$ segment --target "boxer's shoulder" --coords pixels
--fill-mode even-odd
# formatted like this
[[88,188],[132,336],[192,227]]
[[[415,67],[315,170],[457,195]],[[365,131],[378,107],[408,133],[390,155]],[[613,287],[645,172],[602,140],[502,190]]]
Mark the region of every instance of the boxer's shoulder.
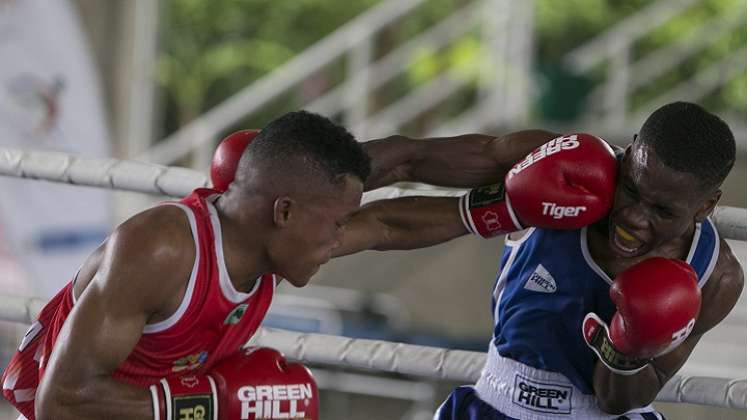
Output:
[[[144,284],[136,284],[145,291],[149,285],[154,284],[149,280],[155,275],[159,276],[159,283],[167,289],[169,279],[173,279],[174,288],[178,288],[182,279],[188,278],[195,256],[195,247],[191,235],[189,222],[183,210],[175,206],[158,206],[137,214],[119,225],[103,244],[96,249],[86,260],[75,277],[75,299],[79,298],[95,276],[103,277],[111,288],[119,277],[132,287],[140,278]],[[121,275],[127,270],[130,275]]]
[[171,205],[161,205],[146,210],[135,215],[118,226],[109,240],[114,242],[119,246],[124,246],[135,251],[144,251],[158,253],[160,257],[172,259],[194,257],[194,242],[189,221],[185,211],[178,207]]
[[175,206],[158,206],[137,214],[118,226],[108,239],[100,267],[96,275],[102,277],[102,286],[115,291],[125,289],[135,291],[150,303],[145,305],[157,312],[172,306],[173,297],[183,290],[189,278],[196,255],[196,249],[189,221],[184,210]]
[[733,274],[737,273],[741,275],[743,272],[742,267],[739,261],[732,251],[728,243],[723,238],[719,238],[719,256],[714,270],[714,274]]
[[742,268],[738,260],[731,250],[728,244],[724,239],[720,239],[718,259],[710,278],[702,289],[702,303],[701,312],[695,327],[695,333],[702,334],[717,325],[734,307],[742,291],[744,284],[744,276]]

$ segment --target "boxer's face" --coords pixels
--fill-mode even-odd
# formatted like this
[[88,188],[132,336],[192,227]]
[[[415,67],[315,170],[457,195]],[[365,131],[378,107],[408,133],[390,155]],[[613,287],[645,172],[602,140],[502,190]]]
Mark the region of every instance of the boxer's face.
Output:
[[308,283],[309,279],[331,258],[333,250],[340,246],[344,225],[351,214],[359,208],[363,189],[362,183],[356,177],[346,176],[343,184],[333,194],[311,194],[299,197],[290,213],[290,218],[279,239],[271,257],[280,275],[297,287],[301,287]]
[[609,245],[615,254],[624,258],[642,256],[673,240],[681,237],[692,229],[696,221],[702,221],[710,212],[718,199],[717,195],[713,201],[713,194],[706,194],[698,189],[698,181],[694,174],[674,170],[664,165],[649,146],[636,140],[627,150],[621,166],[615,198],[615,203],[610,216],[609,237]]

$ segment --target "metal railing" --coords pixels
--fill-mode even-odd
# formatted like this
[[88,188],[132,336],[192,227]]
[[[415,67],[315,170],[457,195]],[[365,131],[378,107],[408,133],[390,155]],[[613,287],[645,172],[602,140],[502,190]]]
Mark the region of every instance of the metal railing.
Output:
[[[470,34],[479,33],[483,47],[477,78],[479,92],[476,99],[458,115],[425,129],[424,135],[443,135],[501,127],[522,126],[528,121],[532,88],[533,1],[518,2],[507,0],[474,0],[377,59],[373,55],[375,35],[393,23],[415,13],[426,0],[387,0],[357,17],[276,70],[245,88],[155,145],[137,158],[167,165],[197,150],[197,169],[206,166],[213,143],[222,132],[337,60],[346,59],[346,77],[318,96],[299,106],[328,116],[341,116],[343,123],[361,139],[379,137],[400,131],[410,122],[472,85],[474,80],[447,71],[438,74],[379,109],[373,109],[370,98],[395,78],[404,74],[420,50],[438,51]],[[687,60],[742,25],[747,18],[747,3],[735,6],[727,13],[699,23],[678,41],[638,57],[633,52],[638,43],[654,31],[692,9],[699,0],[660,0],[634,13],[568,54],[565,63],[575,71],[587,74],[606,64],[606,76],[589,97],[588,114],[576,124],[604,135],[637,126],[649,111],[664,102],[677,99],[698,100],[744,72],[747,67],[747,49],[736,51],[661,95],[635,107],[631,106],[633,94],[669,72],[675,71]]]
[[747,3],[741,2],[725,13],[719,14],[692,27],[675,42],[652,51],[641,57],[634,58],[633,50],[638,42],[698,4],[698,0],[660,0],[644,8],[618,23],[605,32],[573,50],[567,56],[565,62],[571,69],[580,74],[588,73],[606,63],[606,78],[589,96],[588,114],[584,121],[602,121],[602,131],[615,131],[631,125],[636,126],[644,120],[648,113],[664,103],[675,100],[697,101],[744,72],[747,68],[746,50],[742,48],[717,61],[662,94],[634,107],[631,99],[637,91],[669,72],[676,71],[685,61],[745,24],[747,17]]
[[[213,144],[219,134],[274,99],[294,88],[302,81],[340,58],[347,59],[347,76],[342,82],[300,107],[327,115],[342,114],[344,123],[361,139],[394,131],[464,88],[471,80],[447,72],[439,74],[380,109],[369,110],[370,96],[392,79],[405,73],[420,50],[440,50],[476,29],[486,42],[483,56],[492,60],[480,72],[480,103],[501,104],[511,100],[511,107],[500,106],[513,117],[525,118],[529,110],[528,96],[524,90],[528,89],[531,59],[532,19],[533,1],[513,2],[509,0],[475,0],[466,4],[449,16],[377,59],[373,60],[374,38],[381,30],[415,12],[426,0],[387,0],[354,19],[271,73],[253,83],[164,139],[135,159],[168,165],[196,151],[198,166],[206,166]],[[503,119],[502,113],[493,112],[493,116],[480,119],[494,123]]]
[[256,81],[178,130],[141,155],[136,159],[167,164],[184,157],[194,149],[211,141],[222,131],[259,109],[273,99],[344,54],[353,53],[363,44],[370,41],[372,34],[422,4],[426,0],[387,0],[341,27],[274,71]]

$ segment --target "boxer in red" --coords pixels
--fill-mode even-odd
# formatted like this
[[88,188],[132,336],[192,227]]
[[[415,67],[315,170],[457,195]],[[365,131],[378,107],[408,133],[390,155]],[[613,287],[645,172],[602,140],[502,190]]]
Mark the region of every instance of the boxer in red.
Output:
[[[369,173],[369,158],[348,131],[313,113],[295,112],[274,120],[254,138],[236,173],[236,179],[225,192],[214,189],[198,189],[184,199],[157,206],[129,218],[86,260],[72,281],[49,302],[29,330],[3,376],[3,394],[27,419],[118,419],[247,418],[316,418],[316,385],[304,367],[286,364],[280,355],[268,349],[245,352],[239,350],[263,320],[278,281],[282,278],[296,286],[303,286],[340,244],[343,223],[359,206],[363,184]],[[251,133],[239,133],[218,151],[212,174],[219,188],[226,188],[224,165],[238,163],[232,156],[236,140],[249,140]]]

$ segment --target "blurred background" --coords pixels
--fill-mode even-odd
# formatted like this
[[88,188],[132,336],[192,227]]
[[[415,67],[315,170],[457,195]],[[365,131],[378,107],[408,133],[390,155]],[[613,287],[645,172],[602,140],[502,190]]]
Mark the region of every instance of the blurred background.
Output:
[[[591,132],[623,146],[629,142],[649,112],[669,101],[695,101],[727,120],[737,137],[739,160],[724,186],[723,205],[747,207],[747,2],[743,0],[169,0],[0,0],[0,146],[69,152],[91,157],[112,157],[187,167],[206,172],[214,147],[223,136],[239,128],[259,128],[285,112],[303,108],[329,116],[352,131],[362,141],[397,134],[425,137],[477,132],[497,134],[528,127]],[[443,245],[411,252],[364,253],[335,260],[322,269],[308,288],[296,290],[284,283],[266,324],[291,329],[484,351],[491,336],[490,298],[503,241],[462,238]],[[4,293],[49,298],[66,282],[83,260],[120,221],[164,198],[0,177],[0,285]],[[320,368],[315,369],[323,394],[324,419],[427,419],[455,384],[410,377]],[[704,338],[681,373],[725,377],[747,377],[747,305],[743,300],[729,317]],[[669,418],[747,419],[747,413],[723,409],[660,404]],[[4,367],[27,326],[4,324],[0,362]],[[747,245],[729,242],[744,265],[747,261]],[[4,418],[16,418],[8,407]]]

